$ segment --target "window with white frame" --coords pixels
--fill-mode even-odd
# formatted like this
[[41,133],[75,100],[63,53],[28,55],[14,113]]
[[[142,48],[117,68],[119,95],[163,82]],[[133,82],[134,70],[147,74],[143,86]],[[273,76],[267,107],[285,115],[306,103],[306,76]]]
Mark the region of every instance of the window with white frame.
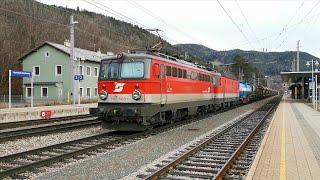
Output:
[[83,97],[83,88],[81,87],[80,86],[79,91],[80,97]]
[[83,66],[81,64],[79,67],[79,74],[82,75],[83,75]]
[[[26,97],[31,97],[31,87],[26,87]],[[33,92],[33,94],[34,94],[34,93]]]
[[98,68],[96,66],[94,69],[94,76],[97,77],[99,73],[98,72]]
[[40,67],[38,66],[34,66],[33,69],[33,75],[36,76],[40,76]]
[[87,87],[86,94],[87,97],[91,97],[91,88]]
[[48,97],[48,87],[41,87],[41,97]]
[[56,76],[61,76],[62,74],[62,65],[56,65],[56,68],[55,73],[56,71]]
[[91,68],[92,67],[88,66],[86,68],[86,74],[87,76],[91,76]]
[[94,91],[94,96],[97,96],[98,94],[98,88],[95,88]]

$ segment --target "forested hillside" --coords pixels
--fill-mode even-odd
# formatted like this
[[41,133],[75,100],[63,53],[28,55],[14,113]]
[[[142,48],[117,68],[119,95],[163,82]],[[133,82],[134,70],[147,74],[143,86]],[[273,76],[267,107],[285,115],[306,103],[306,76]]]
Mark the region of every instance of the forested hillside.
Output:
[[[125,53],[129,49],[144,48],[149,45],[153,44],[158,41],[158,37],[137,26],[117,20],[113,18],[83,10],[73,10],[62,7],[50,6],[31,0],[1,0],[0,3],[0,80],[0,94],[7,94],[8,76],[8,69],[21,69],[21,65],[17,61],[22,55],[45,41],[50,41],[62,44],[70,35],[68,25],[70,21],[70,15],[74,13],[74,19],[80,23],[76,25],[75,34],[75,46],[82,48],[96,51],[100,48],[102,52],[110,51],[115,53],[124,51]],[[21,93],[21,80],[14,79],[13,86],[13,90],[15,94]],[[173,46],[165,43],[166,49],[173,49]]]
[[[285,71],[290,71],[292,63],[293,58],[296,58],[296,51],[276,52],[268,52],[248,51],[238,50],[240,49],[225,51],[217,51],[209,48],[202,45],[196,44],[178,44],[174,45],[182,50],[189,52],[192,55],[201,59],[208,61],[219,60],[225,63],[232,63],[235,56],[239,55],[240,56],[250,62],[254,66],[258,68],[262,73],[269,75],[276,75],[280,73],[278,72]],[[300,52],[300,70],[306,70],[307,68],[305,65],[308,60],[314,59],[315,60],[319,58],[305,52]]]

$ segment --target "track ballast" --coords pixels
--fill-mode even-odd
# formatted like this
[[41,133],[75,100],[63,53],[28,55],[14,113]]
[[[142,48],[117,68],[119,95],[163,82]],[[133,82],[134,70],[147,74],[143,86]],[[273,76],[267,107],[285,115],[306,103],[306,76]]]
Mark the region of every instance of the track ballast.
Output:
[[278,102],[269,103],[258,110],[224,129],[205,138],[200,140],[195,144],[169,158],[156,166],[161,168],[155,169],[149,169],[144,173],[137,176],[137,178],[146,179],[207,179],[219,179],[232,178],[241,179],[250,166],[249,160],[253,161],[254,155],[260,144],[256,142],[257,136],[262,137],[261,133],[259,134],[261,127],[269,115],[271,114],[278,103]]

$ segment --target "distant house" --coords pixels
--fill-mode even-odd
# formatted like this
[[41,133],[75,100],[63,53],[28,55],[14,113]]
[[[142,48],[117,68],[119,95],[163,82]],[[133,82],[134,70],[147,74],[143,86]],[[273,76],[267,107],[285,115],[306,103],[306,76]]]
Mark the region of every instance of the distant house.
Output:
[[[72,68],[70,57],[70,43],[66,42],[63,45],[50,42],[45,42],[27,53],[18,60],[22,61],[23,71],[33,71],[34,91],[34,101],[55,101],[62,103],[71,102],[72,100],[71,94],[72,90],[72,83],[73,77],[71,77]],[[81,61],[75,61],[75,66],[79,69],[79,73],[84,76],[84,80],[75,83],[81,98],[81,100],[86,100],[97,99],[97,82],[99,73],[100,61],[101,59],[106,57],[107,55],[100,52],[96,52],[78,48],[75,48],[75,58]],[[23,93],[26,100],[30,100],[31,94],[31,80],[28,78],[23,78],[23,85],[24,88]]]
[[211,62],[213,66],[213,68],[219,67],[219,66],[223,65],[223,63],[217,59],[216,59]]

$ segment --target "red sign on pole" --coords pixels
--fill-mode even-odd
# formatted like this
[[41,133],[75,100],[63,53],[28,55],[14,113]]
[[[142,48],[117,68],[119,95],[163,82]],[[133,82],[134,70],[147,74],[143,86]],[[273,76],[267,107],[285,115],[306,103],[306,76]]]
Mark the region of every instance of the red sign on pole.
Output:
[[46,119],[47,119],[51,118],[52,114],[52,111],[48,110],[44,110],[46,111],[41,111],[41,115],[40,113],[41,118]]

